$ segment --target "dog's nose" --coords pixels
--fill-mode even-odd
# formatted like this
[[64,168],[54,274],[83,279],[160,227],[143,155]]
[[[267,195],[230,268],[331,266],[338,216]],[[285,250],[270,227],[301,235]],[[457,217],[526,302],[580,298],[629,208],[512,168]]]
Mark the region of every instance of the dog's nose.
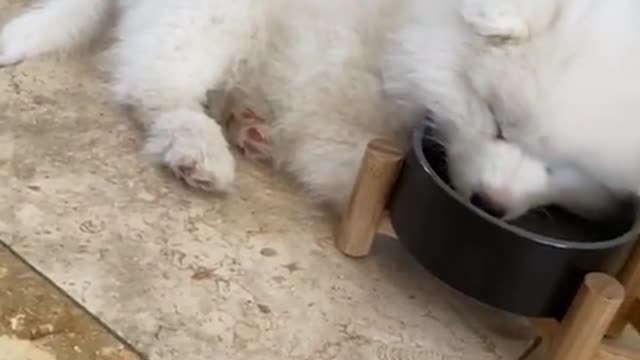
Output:
[[470,200],[472,205],[476,206],[490,215],[499,218],[503,218],[507,213],[507,209],[494,201],[490,197],[485,194],[477,193],[473,194]]

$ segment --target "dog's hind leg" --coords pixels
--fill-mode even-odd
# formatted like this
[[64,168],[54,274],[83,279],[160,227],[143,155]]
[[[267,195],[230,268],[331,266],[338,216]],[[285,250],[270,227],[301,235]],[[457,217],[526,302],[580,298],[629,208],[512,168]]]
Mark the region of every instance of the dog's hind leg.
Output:
[[113,0],[46,0],[36,4],[22,15],[17,17],[6,24],[0,33],[0,66],[12,65],[28,58],[54,52],[64,52],[93,37],[101,28],[113,4]]

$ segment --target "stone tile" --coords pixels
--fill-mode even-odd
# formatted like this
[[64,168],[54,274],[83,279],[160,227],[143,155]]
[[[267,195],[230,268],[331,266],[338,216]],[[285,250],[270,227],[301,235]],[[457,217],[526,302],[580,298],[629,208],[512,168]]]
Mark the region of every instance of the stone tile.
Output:
[[0,245],[0,360],[140,360],[140,357],[91,316],[44,278],[23,262],[5,247]]
[[[140,133],[127,117],[110,106],[88,61],[57,62],[53,60],[29,61],[11,69],[0,69],[0,239],[126,340],[151,359],[240,359],[244,360],[373,359],[495,360],[516,358],[528,342],[518,333],[518,320],[477,305],[451,291],[421,269],[396,241],[380,241],[370,259],[354,261],[341,256],[332,245],[333,218],[305,201],[296,187],[267,168],[241,162],[235,192],[223,197],[191,191],[160,169],[147,166],[138,156]],[[20,276],[9,267],[0,288],[0,346],[36,352],[40,359],[127,359],[116,340],[56,292],[29,292],[31,281],[42,281],[26,269]],[[22,6],[24,1],[0,0],[0,17],[7,17]],[[16,260],[5,251],[0,252],[0,263]]]

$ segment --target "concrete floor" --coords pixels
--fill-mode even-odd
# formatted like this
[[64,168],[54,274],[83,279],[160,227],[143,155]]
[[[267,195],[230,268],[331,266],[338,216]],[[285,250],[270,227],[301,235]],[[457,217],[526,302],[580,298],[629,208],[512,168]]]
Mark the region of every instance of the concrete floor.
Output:
[[[447,289],[416,265],[397,242],[379,241],[372,257],[355,262],[340,255],[332,246],[332,218],[305,202],[296,187],[259,165],[242,163],[236,191],[225,198],[191,191],[161,170],[145,165],[137,156],[140,140],[137,129],[124,115],[110,107],[87,59],[74,62],[34,61],[0,71],[0,239],[76,301],[74,303],[5,248],[0,247],[0,360],[137,359],[136,354],[97,322],[97,318],[149,359],[278,359],[382,359],[486,360],[515,359],[528,343],[516,319],[479,306]],[[0,0],[0,22],[23,6],[24,1]]]

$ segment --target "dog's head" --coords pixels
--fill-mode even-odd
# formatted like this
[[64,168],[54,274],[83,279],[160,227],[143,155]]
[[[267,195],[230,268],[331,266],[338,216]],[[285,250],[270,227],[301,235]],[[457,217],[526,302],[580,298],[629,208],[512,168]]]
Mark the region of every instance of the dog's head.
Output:
[[596,218],[606,216],[617,207],[619,196],[575,166],[564,164],[549,164],[528,154],[519,147],[502,139],[477,138],[463,143],[450,143],[448,151],[449,165],[449,176],[455,189],[474,204],[497,217],[511,219],[522,215],[530,210],[550,205],[557,205],[577,214],[590,218]]
[[[640,165],[624,173],[639,150],[629,151],[631,136],[621,146],[613,143],[611,134],[600,135],[597,127],[590,129],[589,137],[585,136],[586,115],[593,115],[566,109],[583,109],[584,92],[579,88],[593,86],[588,81],[575,85],[575,79],[588,78],[589,73],[568,79],[566,75],[575,59],[575,50],[590,45],[574,41],[560,41],[549,32],[562,15],[556,5],[563,3],[556,0],[545,0],[541,2],[464,0],[460,1],[412,1],[413,6],[398,30],[392,34],[384,68],[385,89],[402,104],[410,104],[409,108],[428,108],[441,127],[447,147],[450,180],[458,192],[498,217],[517,217],[534,208],[555,204],[584,216],[601,217],[617,206],[620,188],[629,188],[635,179],[640,179]],[[611,101],[604,112],[596,106],[590,107],[611,118]],[[560,79],[570,85],[556,91]],[[563,120],[563,126],[548,125]]]

